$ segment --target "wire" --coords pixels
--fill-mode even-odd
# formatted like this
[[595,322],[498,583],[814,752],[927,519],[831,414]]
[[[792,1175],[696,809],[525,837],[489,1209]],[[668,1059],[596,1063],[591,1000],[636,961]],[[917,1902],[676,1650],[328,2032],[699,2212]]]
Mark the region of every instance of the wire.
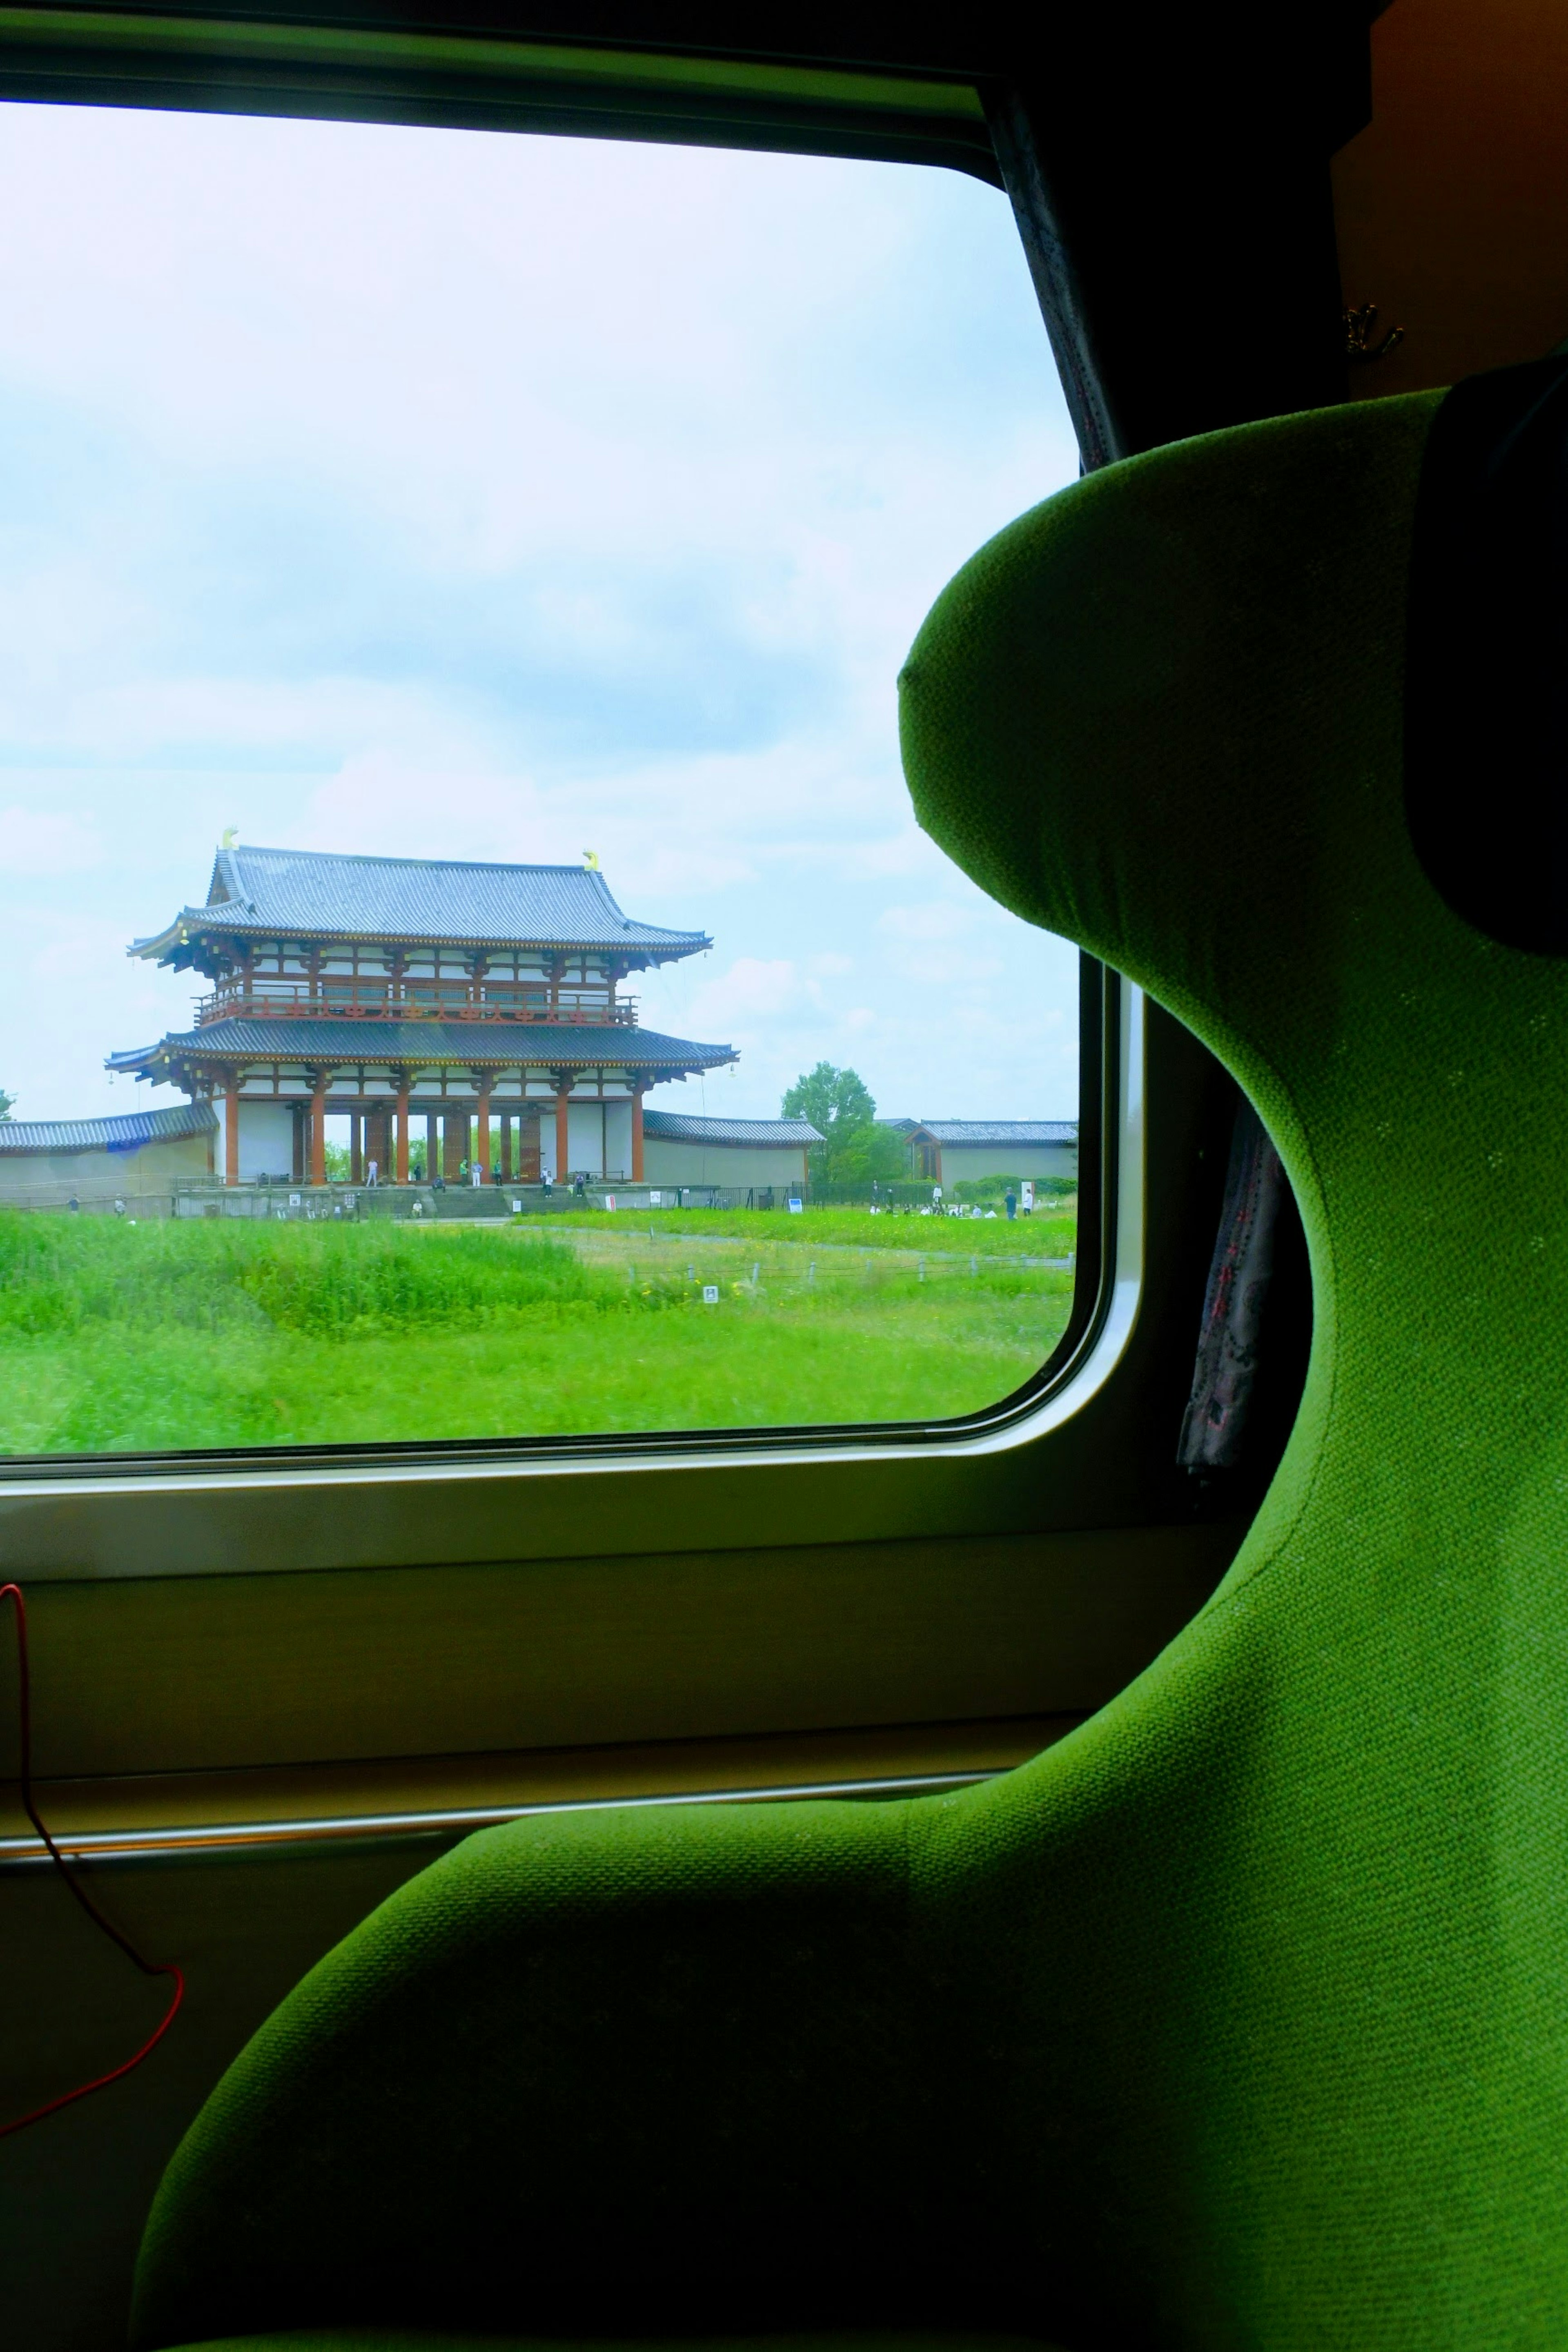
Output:
[[165,1976],[174,1979],[174,1997],[154,2032],[132,2057],[105,2074],[55,2098],[0,2127],[2,2139],[114,2083],[138,2067],[163,2039],[182,2004],[185,1991],[183,1970],[174,1963],[155,1963],[145,1959],[121,1931],[104,1916],[79,1883],[37,1810],[32,1792],[30,1680],[25,1598],[18,1583],[0,1584],[0,1601],[9,1598],[15,1605],[18,1671],[19,1783],[24,1811],[74,1898],[93,1923],[146,1977]]

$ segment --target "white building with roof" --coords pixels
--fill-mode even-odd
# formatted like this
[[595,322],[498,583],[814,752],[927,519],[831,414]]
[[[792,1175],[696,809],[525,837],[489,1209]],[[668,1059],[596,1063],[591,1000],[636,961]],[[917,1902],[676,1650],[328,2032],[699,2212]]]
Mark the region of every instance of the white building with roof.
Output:
[[424,1122],[428,1168],[525,1182],[574,1177],[643,1180],[643,1097],[652,1086],[723,1066],[736,1058],[730,1045],[677,1039],[643,1028],[626,978],[708,950],[709,935],[643,923],[624,913],[597,868],[330,855],[227,844],[217,851],[205,903],[186,906],[160,931],[132,942],[132,956],[209,981],[190,1028],[109,1058],[108,1066],[211,1105],[219,1123],[218,1172],[231,1186],[268,1180],[324,1181],[326,1118],[346,1115],[355,1181],[374,1162],[382,1183],[409,1181],[411,1125]]
[[879,1122],[899,1134],[907,1144],[910,1176],[951,1190],[961,1182],[1003,1178],[1037,1181],[1048,1179],[1078,1180],[1078,1121],[994,1121],[896,1118]]

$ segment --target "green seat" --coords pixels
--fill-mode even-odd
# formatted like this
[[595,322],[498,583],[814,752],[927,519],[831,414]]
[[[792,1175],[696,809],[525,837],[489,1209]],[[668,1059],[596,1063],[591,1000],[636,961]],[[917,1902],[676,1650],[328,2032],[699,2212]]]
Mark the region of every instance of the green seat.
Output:
[[904,681],[905,760],[922,823],[1000,900],[1127,971],[1209,1042],[1253,1096],[1283,1152],[1310,1240],[1316,1320],[1308,1391],[1283,1465],[1225,1584],[1148,1673],[1069,1739],[1000,1781],[938,1799],[542,1817],[480,1834],[398,1893],[310,1974],[228,2073],[171,2164],[142,2247],[133,2336],[139,2351],[274,2330],[405,2326],[552,2338],[984,2333],[1095,2347],[1491,2351],[1568,2341],[1568,962],[1498,944],[1452,914],[1414,855],[1402,808],[1402,679],[1412,521],[1435,394],[1279,421],[1174,446],[1088,478],[1006,530],[954,581],[921,635]]

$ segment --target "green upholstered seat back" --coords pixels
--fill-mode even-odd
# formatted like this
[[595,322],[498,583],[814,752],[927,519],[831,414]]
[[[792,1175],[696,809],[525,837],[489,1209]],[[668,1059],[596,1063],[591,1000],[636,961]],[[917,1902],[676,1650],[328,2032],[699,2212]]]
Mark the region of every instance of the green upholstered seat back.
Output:
[[1489,2352],[1568,2341],[1568,964],[1493,944],[1448,912],[1414,857],[1401,811],[1402,673],[1410,527],[1433,401],[1423,397],[1268,425],[1172,448],[1084,482],[1006,531],[952,583],[919,640],[904,684],[907,764],[923,822],[995,896],[1131,973],[1209,1041],[1255,1097],[1288,1161],[1310,1238],[1317,1318],[1307,1398],[1279,1477],[1225,1585],[1140,1681],[1057,1748],[989,1786],[918,1803],[723,1808],[527,1822],[482,1834],[404,1889],[311,1973],[229,2073],[169,2168],[143,2248],[134,2340],[143,2348],[271,2329],[384,2325],[584,2336],[895,2327],[1008,2329],[1071,2346],[1239,2352]]
[[[1307,1223],[1316,1326],[1305,1403],[1279,1475],[1224,1587],[1171,1652],[1046,1771],[1093,1813],[1074,1925],[1101,1941],[1108,1997],[1079,1985],[1076,2024],[1094,2036],[1107,2096],[1096,2125],[1087,2077],[1074,2094],[1095,2147],[1086,2226],[1114,2205],[1141,2281],[1127,2306],[1155,2342],[1260,2346],[1553,2345],[1568,2337],[1568,961],[1498,946],[1449,912],[1412,854],[1402,809],[1402,688],[1411,521],[1436,394],[1279,421],[1173,447],[1084,481],[1000,534],[948,588],[916,643],[902,686],[905,762],[921,823],[989,892],[1131,974],[1206,1040],[1248,1090],[1279,1143]],[[1486,823],[1488,776],[1476,774],[1475,824]]]

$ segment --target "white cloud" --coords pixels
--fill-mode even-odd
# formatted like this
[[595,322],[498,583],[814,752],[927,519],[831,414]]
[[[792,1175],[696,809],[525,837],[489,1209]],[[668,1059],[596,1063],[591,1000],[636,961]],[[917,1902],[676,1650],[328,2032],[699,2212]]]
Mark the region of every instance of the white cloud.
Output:
[[972,931],[975,921],[974,908],[948,900],[912,905],[894,905],[884,909],[878,919],[879,929],[892,939],[907,941],[932,941],[952,940]]
[[0,872],[28,877],[76,874],[101,863],[103,846],[95,830],[70,813],[52,814],[15,805],[0,810]]
[[792,1011],[800,999],[801,982],[795,962],[786,959],[767,961],[742,956],[707,983],[693,1010],[709,1017],[727,1018],[731,1024],[764,1021]]

